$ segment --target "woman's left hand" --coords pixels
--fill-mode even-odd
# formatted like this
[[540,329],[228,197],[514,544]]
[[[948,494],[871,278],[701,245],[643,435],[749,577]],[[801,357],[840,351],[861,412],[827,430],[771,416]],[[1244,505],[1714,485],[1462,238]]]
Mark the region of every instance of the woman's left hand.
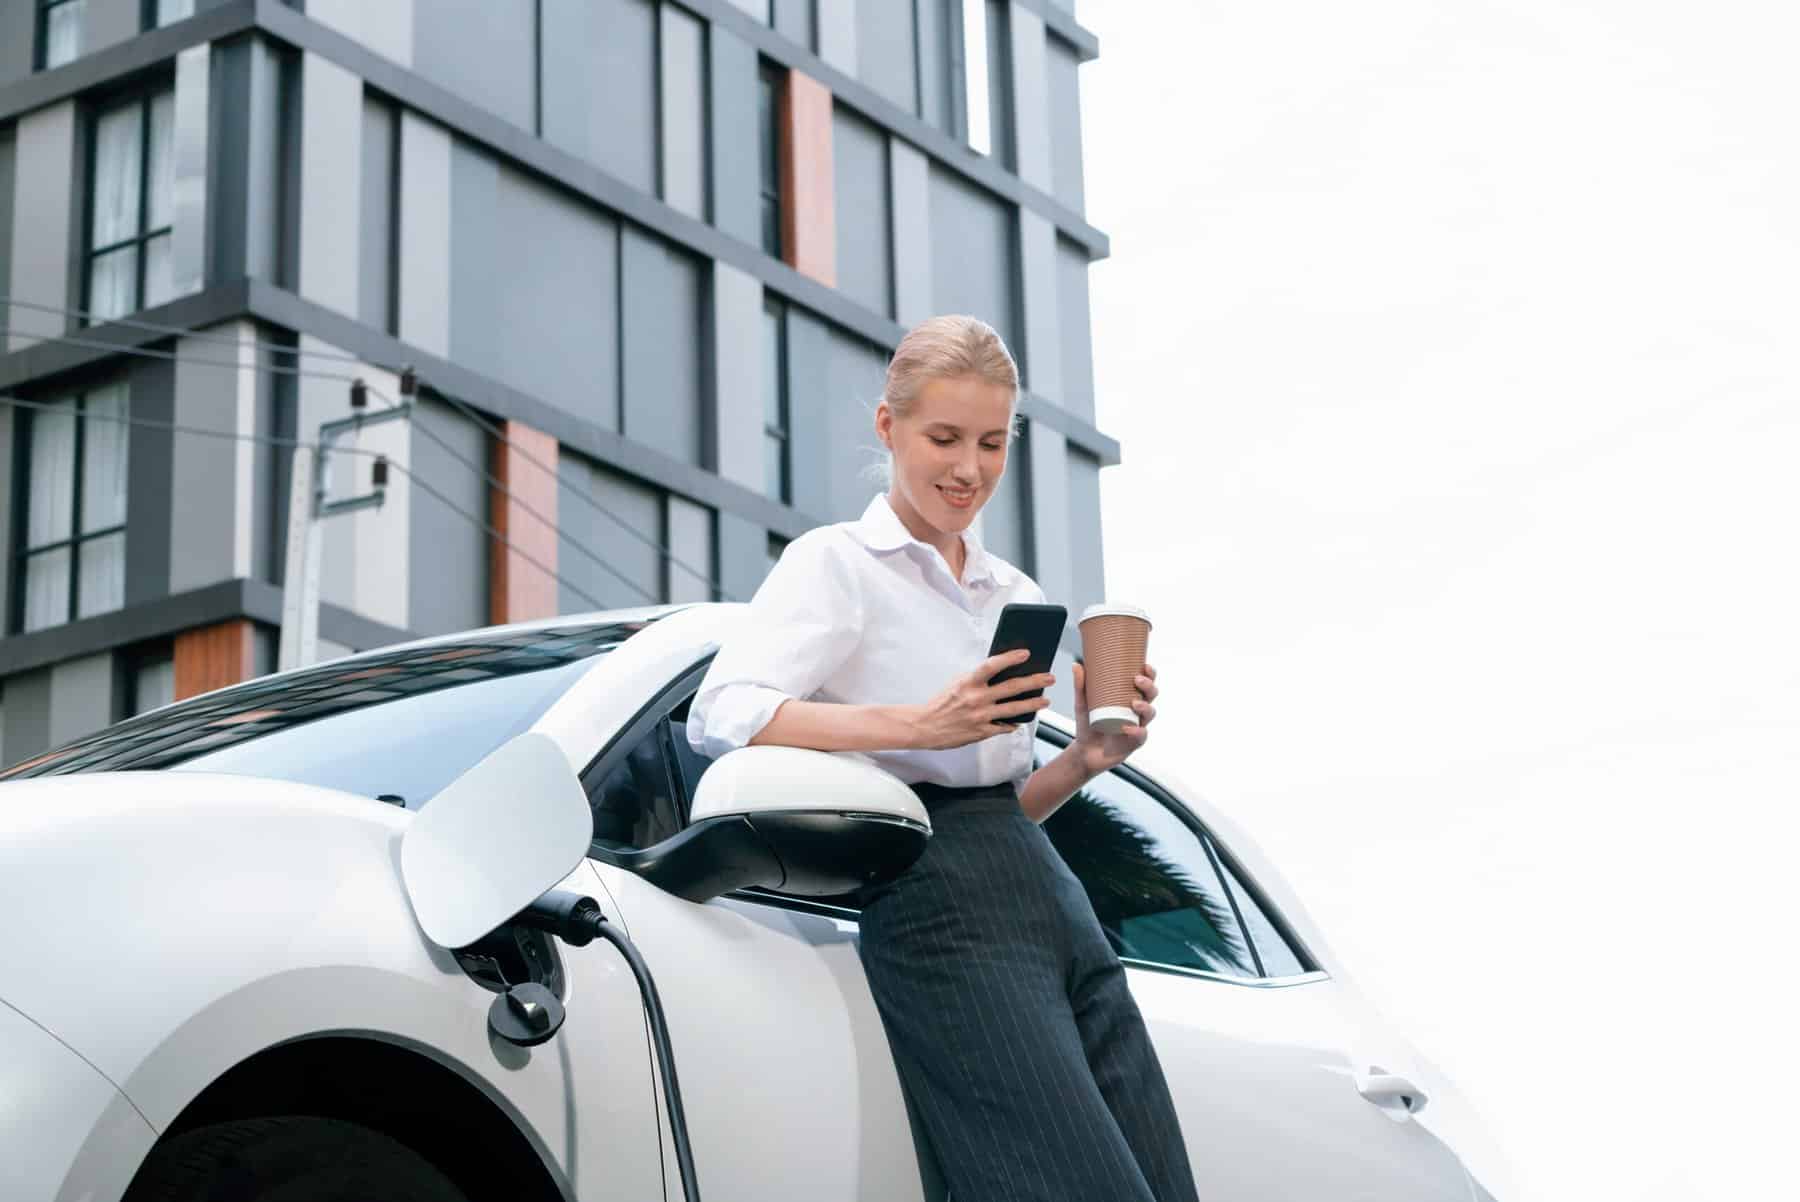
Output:
[[1136,686],[1142,698],[1131,703],[1138,716],[1138,723],[1124,726],[1110,734],[1090,730],[1087,717],[1088,708],[1085,695],[1085,666],[1077,662],[1074,666],[1074,684],[1076,737],[1072,747],[1081,757],[1082,765],[1091,777],[1121,763],[1148,740],[1147,726],[1154,719],[1156,711],[1152,703],[1158,695],[1154,667],[1148,663],[1136,678]]

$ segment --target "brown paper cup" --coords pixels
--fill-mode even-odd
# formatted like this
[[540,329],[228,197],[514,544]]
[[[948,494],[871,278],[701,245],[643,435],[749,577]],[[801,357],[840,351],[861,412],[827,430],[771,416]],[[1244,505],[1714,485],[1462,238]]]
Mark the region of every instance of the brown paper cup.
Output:
[[1151,625],[1147,614],[1137,607],[1117,604],[1102,604],[1087,607],[1079,622],[1085,678],[1085,691],[1089,728],[1108,733],[1139,722],[1132,704],[1143,698],[1134,681],[1144,668]]

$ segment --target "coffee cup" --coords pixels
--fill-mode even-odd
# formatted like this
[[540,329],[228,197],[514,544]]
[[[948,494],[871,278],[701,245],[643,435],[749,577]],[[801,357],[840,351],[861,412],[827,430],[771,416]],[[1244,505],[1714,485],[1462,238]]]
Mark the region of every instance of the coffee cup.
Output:
[[1151,624],[1145,610],[1125,604],[1104,603],[1086,607],[1079,621],[1089,729],[1108,734],[1140,721],[1132,703],[1143,699],[1135,680],[1144,670]]

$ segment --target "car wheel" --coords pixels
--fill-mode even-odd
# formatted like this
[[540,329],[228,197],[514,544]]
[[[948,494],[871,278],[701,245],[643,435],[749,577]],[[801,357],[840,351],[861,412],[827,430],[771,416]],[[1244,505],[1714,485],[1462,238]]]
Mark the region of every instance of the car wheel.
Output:
[[348,1122],[308,1116],[285,1116],[236,1121],[195,1128],[164,1142],[151,1152],[125,1195],[125,1202],[458,1202],[468,1200],[439,1169],[410,1148],[375,1130]]

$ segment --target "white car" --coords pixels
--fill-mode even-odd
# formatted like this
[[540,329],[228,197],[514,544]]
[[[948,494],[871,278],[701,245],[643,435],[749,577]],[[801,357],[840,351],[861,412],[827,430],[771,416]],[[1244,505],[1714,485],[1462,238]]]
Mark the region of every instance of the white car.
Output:
[[[855,884],[906,865],[928,838],[927,816],[910,790],[857,757],[781,748],[743,748],[709,765],[684,739],[686,709],[713,651],[748,613],[742,604],[703,604],[611,611],[425,640],[245,683],[155,710],[8,769],[0,789],[0,1199],[67,1202],[319,1199],[630,1202],[701,1195],[729,1202],[917,1202],[945,1197],[931,1149],[912,1120],[856,952]],[[1504,1167],[1456,1091],[1359,994],[1297,899],[1243,831],[1167,771],[1183,749],[1156,741],[1068,802],[1044,827],[1082,881],[1122,959],[1174,1093],[1202,1198],[1264,1202],[1446,1202],[1491,1198]],[[648,1006],[622,946],[552,934],[544,909],[584,894],[643,957],[661,1013]],[[1037,732],[1043,758],[1068,742],[1073,723],[1046,709]],[[675,1081],[662,1080],[655,1016],[666,1023]]]

